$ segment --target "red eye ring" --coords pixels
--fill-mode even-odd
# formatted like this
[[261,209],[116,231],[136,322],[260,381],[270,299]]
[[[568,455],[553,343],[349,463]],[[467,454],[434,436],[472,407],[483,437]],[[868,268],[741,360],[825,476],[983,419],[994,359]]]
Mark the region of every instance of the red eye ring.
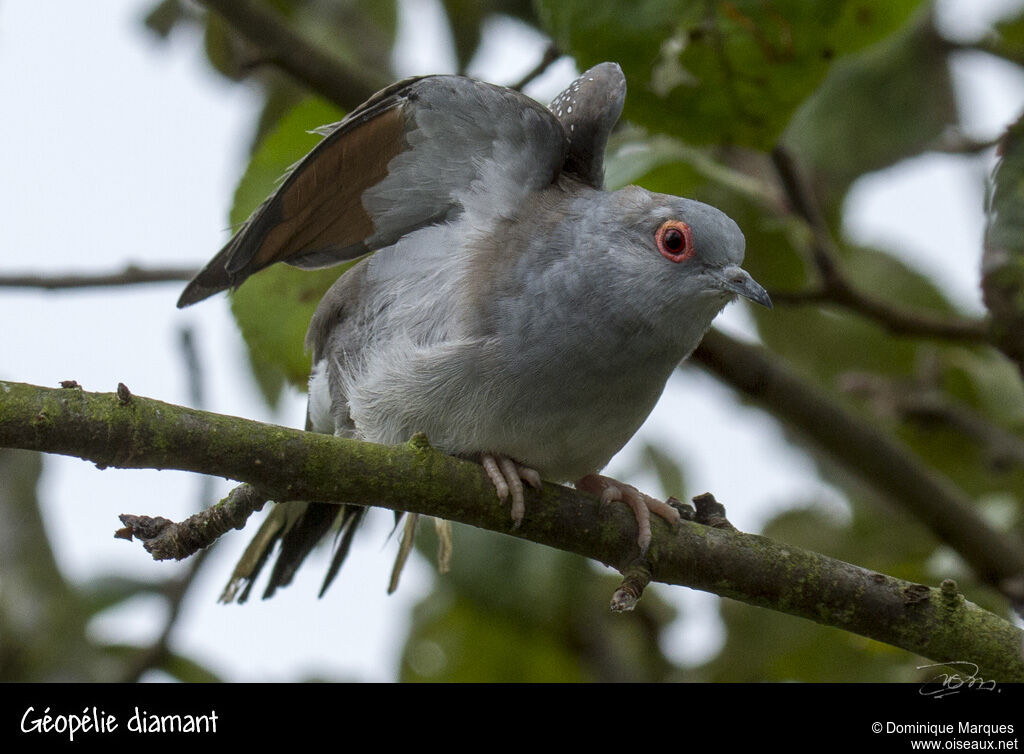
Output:
[[676,220],[667,220],[658,229],[655,236],[656,243],[660,253],[671,262],[678,263],[693,257],[695,250],[689,225],[684,222]]

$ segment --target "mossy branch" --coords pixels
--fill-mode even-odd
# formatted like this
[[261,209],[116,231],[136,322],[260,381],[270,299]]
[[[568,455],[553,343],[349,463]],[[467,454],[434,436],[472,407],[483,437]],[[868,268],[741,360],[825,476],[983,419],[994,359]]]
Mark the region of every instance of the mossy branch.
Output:
[[687,586],[861,634],[941,662],[964,661],[975,663],[986,678],[1024,682],[1023,632],[1005,620],[970,603],[948,585],[941,589],[906,582],[759,536],[685,520],[674,532],[660,518],[653,521],[654,537],[646,559],[639,562],[633,517],[624,506],[600,504],[596,498],[559,485],[545,484],[541,492],[528,491],[526,517],[513,533],[507,507],[499,504],[482,468],[436,451],[419,436],[403,446],[379,446],[186,408],[132,395],[123,385],[114,393],[88,393],[72,383],[58,390],[11,382],[0,382],[0,445],[80,457],[103,467],[178,469],[232,478],[249,484],[258,494],[277,501],[312,499],[324,502],[352,502],[440,517],[534,541],[595,559],[633,577],[640,572],[653,581]]
[[688,363],[696,363],[755,402],[869,484],[874,489],[904,508],[959,554],[985,582],[1000,590],[1016,606],[1024,605],[1024,551],[1018,538],[993,527],[978,513],[972,501],[952,481],[917,458],[908,448],[852,413],[824,391],[789,368],[763,348],[747,345],[715,329],[708,333]]

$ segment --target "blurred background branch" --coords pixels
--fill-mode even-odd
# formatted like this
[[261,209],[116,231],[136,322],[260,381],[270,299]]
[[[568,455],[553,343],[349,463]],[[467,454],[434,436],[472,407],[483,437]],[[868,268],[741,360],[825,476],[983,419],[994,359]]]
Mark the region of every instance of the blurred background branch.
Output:
[[322,49],[302,34],[295,32],[284,19],[266,5],[255,0],[201,0],[203,4],[221,16],[257,47],[249,61],[273,64],[342,107],[353,108],[390,83],[388,77],[375,74],[361,67],[351,66]]
[[129,265],[119,271],[108,273],[46,274],[0,275],[0,287],[13,288],[39,288],[47,290],[131,285],[162,282],[188,282],[198,269],[193,267],[161,268],[146,268],[135,265]]

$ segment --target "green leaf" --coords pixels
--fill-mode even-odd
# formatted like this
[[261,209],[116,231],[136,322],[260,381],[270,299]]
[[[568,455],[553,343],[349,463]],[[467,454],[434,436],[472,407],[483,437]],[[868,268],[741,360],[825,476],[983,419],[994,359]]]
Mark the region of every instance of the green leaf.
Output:
[[673,496],[680,500],[687,500],[687,495],[683,468],[677,456],[667,452],[657,445],[648,442],[644,444],[641,454],[641,461],[644,468],[652,470],[657,476],[663,496]]
[[253,276],[231,296],[232,311],[250,351],[250,358],[257,368],[274,367],[293,385],[305,390],[311,366],[304,344],[306,330],[320,300],[327,290],[353,263],[313,271],[278,264]]
[[140,595],[146,594],[161,595],[164,590],[164,585],[158,582],[146,581],[128,577],[108,575],[95,578],[83,584],[79,589],[84,608],[89,615],[93,615]]
[[957,120],[957,112],[946,53],[949,46],[937,34],[930,13],[925,13],[905,31],[857,55],[837,61],[820,87],[800,108],[787,128],[784,139],[810,172],[827,214],[834,216],[838,211],[840,202],[853,180],[865,173],[880,169],[922,151]]
[[181,4],[181,0],[160,0],[147,14],[144,19],[145,26],[162,38],[166,38],[177,24],[185,17],[186,13]]
[[920,0],[784,0],[768,3],[758,0],[646,0],[626,6],[613,0],[539,0],[540,16],[557,43],[574,55],[582,69],[608,59],[620,63],[630,85],[623,116],[654,131],[668,132],[691,144],[728,143],[766,149],[775,143],[798,105],[819,85],[834,58],[861,49],[900,28]]
[[343,112],[331,104],[319,98],[307,98],[290,109],[277,123],[275,128],[269,132],[253,155],[236,189],[230,215],[231,226],[238,226],[274,191],[278,182],[290,168],[312,150],[323,137],[309,132],[322,125],[338,121],[343,117]]
[[193,659],[176,653],[169,653],[157,668],[166,672],[177,680],[186,683],[220,683],[224,680],[210,669]]
[[[316,271],[306,271],[280,264],[272,266],[247,280],[231,297],[232,311],[249,349],[250,360],[258,380],[271,402],[280,386],[280,374],[295,386],[304,387],[310,370],[310,360],[304,349],[305,330],[320,299],[333,282],[349,267],[351,263]],[[289,111],[267,135],[254,154],[236,190],[231,219],[232,225],[239,225],[275,189],[277,180],[316,145],[321,137],[307,132],[323,124],[339,120],[343,113],[321,99],[307,99]]]
[[[751,175],[730,168],[714,159],[709,149],[693,147],[666,135],[648,135],[644,129],[627,125],[616,130],[609,140],[605,162],[605,182],[610,191],[638,182],[650,190],[685,196],[701,178],[743,195],[760,198],[772,189]],[[651,175],[662,166],[674,166],[674,173],[661,180]]]

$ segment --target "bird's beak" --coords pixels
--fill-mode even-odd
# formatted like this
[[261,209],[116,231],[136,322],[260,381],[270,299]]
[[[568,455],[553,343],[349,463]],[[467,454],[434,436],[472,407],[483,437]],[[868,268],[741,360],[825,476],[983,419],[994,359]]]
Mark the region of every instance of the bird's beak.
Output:
[[723,268],[712,270],[712,274],[724,290],[737,294],[772,310],[773,305],[767,291],[751,277],[749,273],[737,265],[729,265]]

